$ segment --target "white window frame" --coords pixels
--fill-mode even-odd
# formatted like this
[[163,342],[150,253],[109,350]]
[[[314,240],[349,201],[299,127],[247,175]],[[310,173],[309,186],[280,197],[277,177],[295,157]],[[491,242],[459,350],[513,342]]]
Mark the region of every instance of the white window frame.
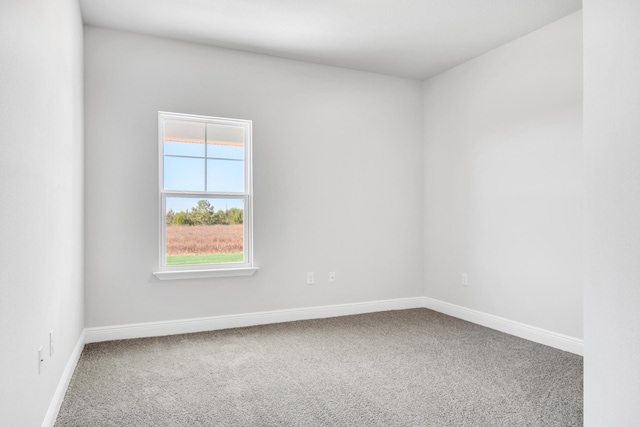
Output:
[[[215,277],[245,276],[254,274],[259,268],[253,264],[253,219],[252,198],[253,194],[252,177],[252,121],[248,120],[195,115],[158,111],[159,164],[160,234],[159,263],[160,271],[154,272],[155,276],[162,280]],[[209,124],[238,126],[243,128],[245,135],[244,154],[245,192],[194,191],[170,190],[164,190],[164,120],[178,120]],[[243,262],[239,263],[222,263],[179,265],[166,265],[166,197],[185,197],[209,199],[213,198],[240,199],[244,201],[243,225],[244,229]]]

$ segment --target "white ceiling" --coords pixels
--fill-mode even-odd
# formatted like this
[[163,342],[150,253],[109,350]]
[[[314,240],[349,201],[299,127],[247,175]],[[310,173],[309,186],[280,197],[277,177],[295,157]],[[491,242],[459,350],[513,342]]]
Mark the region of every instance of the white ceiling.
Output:
[[80,0],[83,20],[87,24],[305,61],[423,80],[574,12],[581,8],[581,0]]

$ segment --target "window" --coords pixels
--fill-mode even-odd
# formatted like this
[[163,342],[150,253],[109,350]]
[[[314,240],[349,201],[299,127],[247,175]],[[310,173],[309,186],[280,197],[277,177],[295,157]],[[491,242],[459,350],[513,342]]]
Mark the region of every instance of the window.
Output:
[[247,275],[252,274],[258,269],[253,265],[252,240],[251,140],[252,136],[252,121],[160,112],[159,116],[160,210],[160,271],[153,274],[161,279]]

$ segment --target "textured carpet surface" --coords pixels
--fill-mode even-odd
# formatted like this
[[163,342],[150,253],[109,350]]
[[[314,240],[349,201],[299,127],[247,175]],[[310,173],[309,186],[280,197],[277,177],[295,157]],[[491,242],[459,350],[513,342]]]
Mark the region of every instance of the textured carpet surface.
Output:
[[415,309],[162,337],[127,340],[90,344],[85,347],[59,413],[56,426],[367,426],[581,426],[583,410],[583,357],[528,341],[425,309]]

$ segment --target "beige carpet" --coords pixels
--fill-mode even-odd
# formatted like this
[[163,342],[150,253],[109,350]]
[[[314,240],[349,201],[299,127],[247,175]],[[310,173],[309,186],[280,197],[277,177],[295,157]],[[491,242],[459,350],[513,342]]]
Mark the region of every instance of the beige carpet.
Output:
[[56,426],[571,426],[582,426],[583,400],[583,357],[531,342],[425,309],[413,309],[165,337],[128,340],[90,344],[85,347],[56,422]]

